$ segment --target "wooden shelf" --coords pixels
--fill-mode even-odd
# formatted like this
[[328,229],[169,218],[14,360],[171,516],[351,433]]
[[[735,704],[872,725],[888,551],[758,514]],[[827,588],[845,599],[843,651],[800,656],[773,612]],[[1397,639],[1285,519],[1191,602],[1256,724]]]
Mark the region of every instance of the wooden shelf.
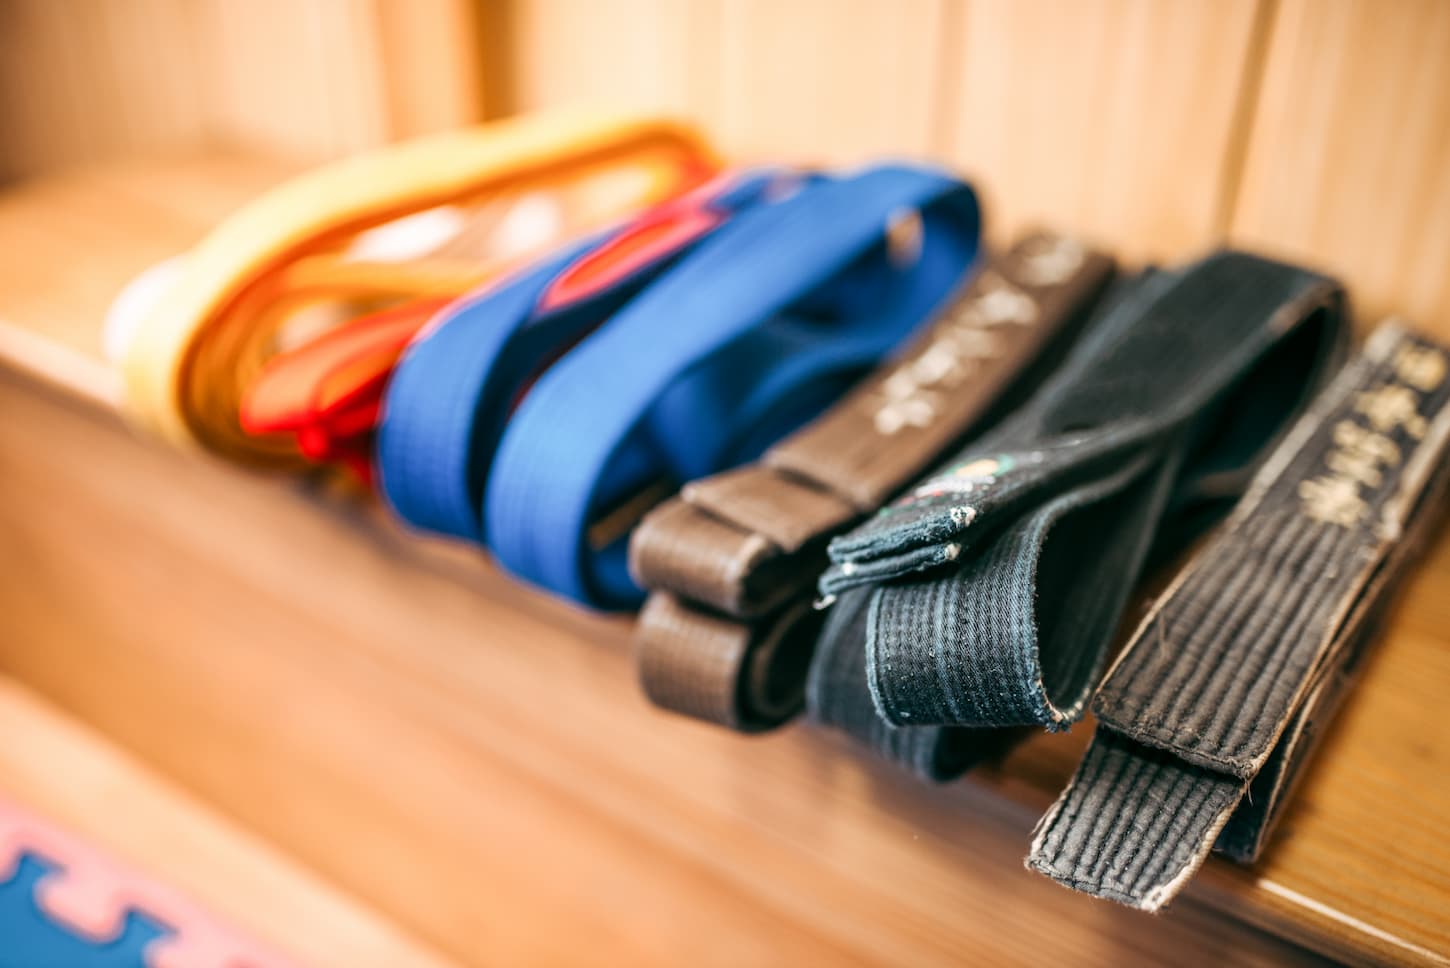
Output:
[[366,968],[396,968],[401,965],[440,968],[450,964],[262,840],[215,813],[96,734],[16,684],[0,678],[0,729],[11,741],[0,745],[0,796],[78,836],[134,870],[188,893],[238,930],[277,951],[313,964],[344,964]]
[[1409,589],[1261,865],[1247,870],[1213,860],[1175,909],[1157,919],[1074,895],[1021,869],[1031,824],[1064,784],[1091,731],[1033,738],[996,768],[933,790],[806,727],[745,740],[653,711],[639,697],[627,652],[628,621],[587,616],[510,583],[474,552],[400,533],[377,509],[302,481],[266,479],[140,441],[124,432],[104,392],[74,393],[105,380],[95,325],[118,284],[148,263],[181,250],[227,209],[289,170],[262,157],[212,155],[85,172],[21,186],[0,200],[0,250],[16,253],[0,271],[0,356],[11,368],[0,394],[0,540],[14,551],[0,597],[12,633],[0,642],[0,668],[320,875],[461,962],[945,963],[953,960],[1118,963],[1128,960],[1264,963],[1310,958],[1250,924],[1345,961],[1435,964],[1450,958],[1450,735],[1438,727],[1438,697],[1450,689],[1450,540],[1441,539]]
[[86,397],[114,406],[119,404],[119,382],[104,362],[101,324],[108,306],[120,289],[143,270],[190,247],[220,218],[246,200],[298,171],[297,165],[256,154],[210,151],[92,166],[23,182],[0,195],[0,358]]

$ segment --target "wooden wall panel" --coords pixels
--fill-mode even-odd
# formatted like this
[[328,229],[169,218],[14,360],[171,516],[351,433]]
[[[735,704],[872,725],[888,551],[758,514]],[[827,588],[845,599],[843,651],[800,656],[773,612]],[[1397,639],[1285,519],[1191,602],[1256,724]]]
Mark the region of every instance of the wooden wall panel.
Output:
[[443,130],[483,118],[484,82],[481,61],[484,49],[482,4],[467,0],[374,0],[382,55],[389,137],[396,138]]
[[1277,12],[1232,227],[1236,239],[1299,258],[1314,260],[1342,274],[1349,283],[1363,325],[1388,312],[1404,313],[1442,337],[1450,336],[1450,85],[1450,4],[1435,0],[1284,0]]
[[1252,84],[1255,43],[1264,21],[1259,0],[1160,3],[1149,0],[969,0],[959,25],[945,116],[951,129],[949,155],[977,180],[989,199],[991,223],[998,237],[1026,223],[1045,222],[1111,242],[1129,257],[1186,255],[1202,248],[1225,224],[1226,162],[1231,162],[1246,84]]
[[240,147],[303,161],[328,159],[391,139],[467,123],[481,117],[479,5],[469,0],[0,0],[0,180],[71,165],[189,148]]
[[517,111],[581,102],[682,115],[703,124],[725,152],[737,159],[778,158],[843,162],[883,153],[921,155],[929,151],[941,61],[946,0],[909,0],[900,4],[872,0],[626,0],[605,4],[582,0],[517,0],[507,6],[511,91],[506,108]]
[[1160,4],[1147,0],[736,0],[628,0],[604,5],[580,0],[512,0],[508,4],[511,111],[582,101],[685,114],[702,123],[732,158],[848,162],[876,155],[933,156],[956,163],[977,178],[991,205],[992,224],[1000,238],[1029,222],[1047,221],[1118,244],[1130,256],[1178,255],[1197,250],[1228,227],[1228,199],[1268,23],[1268,0]]
[[681,3],[677,0],[616,0],[607,4],[588,0],[514,0],[505,4],[496,24],[508,35],[500,56],[506,56],[509,89],[503,112],[510,113],[566,104],[589,103],[621,109],[695,115],[709,96],[696,86],[712,76],[710,61],[715,45],[708,40],[716,13],[713,0]]
[[0,0],[0,181],[68,163],[98,160],[112,153],[164,149],[196,142],[204,129],[204,104],[195,80],[200,68],[190,41],[191,9],[186,0],[73,0],[62,4],[45,0]]
[[197,42],[210,52],[201,79],[207,86],[207,117],[213,139],[304,160],[333,158],[390,140],[470,123],[481,118],[482,84],[479,68],[479,7],[476,0],[197,0]]
[[921,156],[933,149],[933,122],[940,115],[939,94],[947,6],[944,0],[905,0],[895,3],[864,0],[731,0],[720,7],[718,102],[705,106],[705,115],[723,148],[736,156],[849,162],[881,154]]
[[732,157],[848,161],[876,154],[933,155],[956,164],[976,180],[989,205],[989,226],[999,240],[1030,223],[1045,222],[1088,234],[1118,248],[1127,258],[1186,259],[1228,235],[1245,244],[1326,265],[1346,276],[1366,319],[1397,311],[1450,334],[1450,122],[1450,5],[1440,0],[1185,0],[1169,4],[1147,0],[765,0],[508,0],[508,110],[582,101],[686,114],[703,124]]
[[383,141],[387,130],[381,50],[373,5],[369,0],[309,0],[301,5],[292,0],[203,0],[199,7],[199,43],[209,54],[203,81],[207,85],[208,119],[214,136],[294,158],[330,158]]

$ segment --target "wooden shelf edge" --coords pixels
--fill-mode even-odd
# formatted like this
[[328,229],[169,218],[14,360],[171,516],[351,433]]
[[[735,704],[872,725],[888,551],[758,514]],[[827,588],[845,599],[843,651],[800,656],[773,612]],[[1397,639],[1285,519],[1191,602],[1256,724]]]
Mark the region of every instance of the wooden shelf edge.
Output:
[[119,412],[123,405],[123,388],[120,375],[106,363],[64,344],[0,319],[0,362],[20,374],[42,382],[95,406]]

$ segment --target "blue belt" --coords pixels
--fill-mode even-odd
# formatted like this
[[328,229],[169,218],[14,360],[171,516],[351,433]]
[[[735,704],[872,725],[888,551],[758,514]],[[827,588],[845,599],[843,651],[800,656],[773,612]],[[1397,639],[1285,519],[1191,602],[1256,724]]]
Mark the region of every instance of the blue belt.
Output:
[[[625,567],[626,532],[589,538],[590,523],[652,485],[673,485],[755,457],[768,445],[815,415],[929,315],[956,288],[977,252],[979,220],[975,196],[966,185],[935,169],[893,166],[812,181],[781,202],[749,206],[678,257],[594,302],[589,318],[606,320],[539,374],[510,415],[503,408],[536,369],[515,359],[545,360],[553,354],[510,348],[533,333],[539,295],[582,251],[574,249],[447,319],[403,359],[388,395],[380,439],[380,476],[387,497],[405,518],[424,527],[487,541],[500,562],[515,574],[564,596],[599,607],[628,607],[642,597]],[[887,242],[890,220],[919,212],[918,252],[903,261]],[[578,324],[537,336],[552,352],[580,331]],[[508,375],[512,394],[488,386],[497,371]],[[470,334],[448,336],[463,321]]]
[[[658,221],[650,215],[574,244],[500,285],[486,287],[438,315],[403,355],[387,387],[378,434],[376,461],[381,494],[402,519],[423,530],[483,541],[481,505],[491,458],[514,401],[549,360],[614,312],[692,244],[709,234],[707,230],[654,256],[603,286],[571,299],[556,299],[562,284],[606,248]],[[660,207],[669,215],[688,205],[715,217],[715,225],[787,188],[797,176],[762,168],[705,187],[704,198]]]

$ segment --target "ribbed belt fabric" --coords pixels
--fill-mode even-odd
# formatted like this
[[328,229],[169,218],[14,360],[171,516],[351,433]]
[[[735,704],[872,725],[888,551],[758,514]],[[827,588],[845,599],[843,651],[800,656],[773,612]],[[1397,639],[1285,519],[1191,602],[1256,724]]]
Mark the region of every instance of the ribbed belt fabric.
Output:
[[[666,496],[679,483],[752,458],[822,409],[920,323],[956,287],[977,251],[978,215],[974,193],[961,182],[934,168],[888,165],[810,181],[788,198],[738,214],[610,313],[611,317],[542,372],[513,410],[489,465],[487,489],[470,493],[495,558],[513,574],[578,602],[606,608],[633,606],[642,594],[627,574],[624,538],[642,510],[640,495]],[[434,434],[431,443],[414,450],[408,461],[420,468],[489,463],[463,435]],[[407,418],[417,428],[440,424],[439,404],[469,408],[473,392],[468,379],[425,380],[434,390],[416,395],[412,406],[435,411]],[[915,227],[911,254],[889,240],[891,223]],[[385,446],[379,453],[385,484],[394,465]],[[393,386],[398,387],[417,354],[408,352]],[[428,503],[426,480],[416,477],[419,503]],[[382,442],[395,413],[390,390]],[[460,493],[451,474],[439,490]]]
[[1028,865],[1075,889],[1152,911],[1172,900],[1213,848],[1243,863],[1256,858],[1325,726],[1352,680],[1376,619],[1442,510],[1450,477],[1450,386],[1445,349],[1396,326],[1383,326],[1270,458],[1228,523],[1156,603],[1092,701],[1098,731],[1070,786],[1037,827]]
[[798,711],[817,624],[810,604],[829,538],[887,500],[992,412],[1001,412],[1057,355],[1048,348],[1067,343],[1112,275],[1112,260],[1068,238],[1035,232],[989,263],[895,362],[886,365],[814,422],[769,449],[757,463],[688,483],[679,495],[651,512],[634,532],[630,547],[630,572],[651,593],[634,634],[641,682],[650,700],[667,709],[736,729],[751,732],[776,725]]
[[[592,341],[551,369],[524,401],[500,444],[495,466],[499,481],[486,500],[495,553],[515,573],[576,600],[621,607],[638,603],[642,593],[627,574],[625,541],[585,548],[584,530],[597,511],[652,480],[666,479],[670,487],[754,458],[776,440],[815,416],[922,323],[957,286],[978,251],[979,217],[975,195],[966,185],[938,169],[889,165],[811,184],[786,202],[752,211],[731,223],[635,301]],[[912,253],[894,252],[888,232],[893,222],[916,226]],[[567,420],[569,433],[549,432]]]
[[1227,250],[1176,272],[1151,272],[1113,298],[1061,370],[1022,411],[856,530],[831,542],[832,565],[820,583],[826,601],[836,600],[825,622],[807,694],[814,715],[937,779],[948,778],[1003,742],[992,730],[1030,726],[1063,729],[1081,716],[1130,593],[1152,545],[1172,544],[1241,494],[1253,470],[1342,355],[1347,334],[1342,289],[1323,275]]
[[[569,246],[500,284],[486,287],[442,311],[401,357],[385,393],[376,457],[383,495],[400,518],[421,529],[477,541],[485,540],[483,504],[494,453],[508,420],[545,370],[603,323],[683,255],[742,212],[797,189],[801,177],[785,170],[762,169],[720,178],[685,197],[664,204],[623,225]],[[577,285],[599,259],[641,237],[651,243],[598,284]]]
[[545,113],[400,143],[323,167],[279,187],[235,213],[183,258],[178,275],[128,340],[123,365],[130,408],[142,425],[174,442],[195,444],[242,461],[286,464],[297,460],[296,445],[284,435],[251,436],[238,425],[239,397],[273,349],[278,332],[297,309],[319,299],[351,296],[362,300],[462,292],[488,274],[484,265],[350,264],[341,256],[360,233],[442,205],[475,206],[505,190],[516,192],[573,185],[613,173],[635,176],[610,182],[611,211],[668,197],[705,180],[716,168],[712,155],[688,129],[655,120],[628,120]]

